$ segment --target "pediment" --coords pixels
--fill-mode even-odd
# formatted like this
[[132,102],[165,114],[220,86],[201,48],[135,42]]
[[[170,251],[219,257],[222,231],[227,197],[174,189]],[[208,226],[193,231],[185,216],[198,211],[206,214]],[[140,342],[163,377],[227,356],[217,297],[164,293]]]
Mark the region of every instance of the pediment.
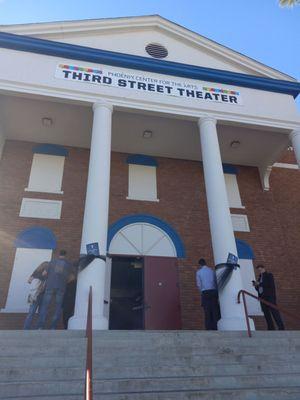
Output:
[[157,43],[163,45],[168,51],[168,55],[164,60],[203,67],[277,79],[295,81],[292,77],[273,69],[204,37],[167,20],[159,16],[136,17],[78,21],[35,24],[15,25],[0,27],[3,31],[46,39],[55,41],[123,53],[152,58],[145,50],[146,45],[150,43]]

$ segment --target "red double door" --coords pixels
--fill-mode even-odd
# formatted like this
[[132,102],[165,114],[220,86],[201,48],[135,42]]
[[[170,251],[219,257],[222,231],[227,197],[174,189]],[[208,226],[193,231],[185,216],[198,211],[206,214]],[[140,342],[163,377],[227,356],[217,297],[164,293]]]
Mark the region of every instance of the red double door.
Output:
[[181,323],[180,302],[179,291],[178,272],[177,259],[169,257],[144,257],[144,328],[150,330],[173,330],[181,329]]

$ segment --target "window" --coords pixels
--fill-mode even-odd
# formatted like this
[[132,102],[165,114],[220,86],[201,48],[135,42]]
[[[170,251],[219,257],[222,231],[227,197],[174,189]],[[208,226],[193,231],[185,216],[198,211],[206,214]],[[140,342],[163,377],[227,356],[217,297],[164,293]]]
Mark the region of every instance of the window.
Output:
[[238,214],[231,214],[231,217],[233,229],[234,231],[249,232],[250,232],[250,229],[247,216],[246,215]]
[[152,201],[159,201],[157,198],[157,183],[156,176],[157,164],[156,160],[151,157],[147,156],[136,155],[128,157],[127,162],[129,165],[128,174],[129,172],[128,183],[128,195],[127,199],[135,200]]
[[225,173],[224,175],[227,193],[229,205],[229,207],[234,208],[245,208],[242,204],[238,186],[237,179],[235,174],[231,174]]
[[63,193],[61,190],[65,157],[68,156],[68,151],[64,147],[53,144],[42,144],[34,147],[33,150],[34,154],[31,169],[28,186],[29,187],[24,190],[29,191],[43,192],[50,193]]
[[56,248],[56,239],[52,231],[45,227],[38,226],[27,228],[19,233],[15,241],[16,251],[7,299],[5,308],[0,311],[3,312],[13,312],[18,313],[27,312],[29,307],[27,300],[31,287],[27,281],[29,277],[33,272],[42,262],[51,260],[53,250]]
[[[236,239],[236,242],[239,260],[240,269],[243,289],[249,292],[255,296],[257,296],[257,293],[255,289],[252,284],[252,280],[255,280],[255,276],[253,262],[254,255],[251,247],[245,242],[239,239]],[[259,301],[246,295],[247,306],[249,315],[256,316],[263,315],[261,309]]]
[[31,286],[27,281],[29,277],[33,272],[42,262],[51,260],[52,254],[52,249],[46,249],[18,248],[16,252],[9,289],[5,309],[1,310],[2,312],[21,313],[28,312],[29,306],[27,299],[30,292]]
[[[240,266],[243,289],[249,292],[255,296],[257,296],[257,292],[253,286],[251,281],[256,279],[255,277],[254,268],[252,260],[248,259],[239,259],[239,264]],[[249,296],[246,296],[247,307],[249,315],[255,316],[263,315],[259,302],[255,299]]]
[[31,191],[53,193],[62,193],[61,189],[65,157],[59,156],[40,154],[34,154],[30,175],[29,180],[27,191]]
[[60,219],[62,205],[62,201],[54,200],[37,199],[29,198],[23,198],[20,213],[20,217],[38,218],[55,219]]

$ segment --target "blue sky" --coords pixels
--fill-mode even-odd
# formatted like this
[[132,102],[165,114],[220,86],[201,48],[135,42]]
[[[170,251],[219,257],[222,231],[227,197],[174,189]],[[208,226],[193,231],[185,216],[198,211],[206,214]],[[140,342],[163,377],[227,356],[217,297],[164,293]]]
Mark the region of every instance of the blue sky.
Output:
[[[0,25],[12,24],[70,20],[157,14],[222,44],[292,76],[300,80],[300,5],[291,9],[279,7],[277,0],[188,0],[184,1],[174,0],[80,0],[0,0]],[[300,107],[300,97],[297,102]]]

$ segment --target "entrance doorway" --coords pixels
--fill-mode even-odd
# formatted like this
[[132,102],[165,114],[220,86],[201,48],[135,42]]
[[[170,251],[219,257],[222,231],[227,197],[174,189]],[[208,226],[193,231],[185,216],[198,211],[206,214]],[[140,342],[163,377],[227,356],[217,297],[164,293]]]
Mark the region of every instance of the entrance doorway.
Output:
[[111,283],[109,329],[125,330],[138,329],[144,329],[144,316],[143,287],[143,258],[139,257],[112,257]]
[[129,330],[134,329],[154,329],[158,330],[162,329],[181,329],[180,307],[178,277],[177,259],[172,257],[162,257],[148,256],[144,257],[130,256],[118,256],[112,258],[110,307],[109,328]]

